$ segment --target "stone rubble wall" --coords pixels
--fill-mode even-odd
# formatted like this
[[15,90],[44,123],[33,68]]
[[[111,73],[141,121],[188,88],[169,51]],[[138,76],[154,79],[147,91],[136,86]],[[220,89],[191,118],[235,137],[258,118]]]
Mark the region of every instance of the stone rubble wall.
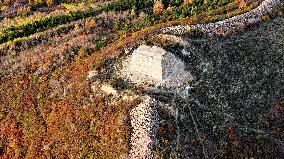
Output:
[[283,5],[283,0],[265,0],[256,8],[246,13],[238,15],[228,19],[221,21],[213,23],[206,24],[188,25],[181,25],[163,28],[160,31],[163,33],[181,35],[185,34],[187,30],[193,29],[197,29],[202,31],[205,35],[214,36],[214,35],[221,36],[225,36],[235,32],[246,27],[257,23],[261,21],[262,21],[262,16],[272,13],[273,9],[282,5]]
[[156,102],[148,96],[144,96],[141,103],[135,107],[131,110],[130,115],[132,130],[130,142],[131,145],[129,154],[128,158],[131,159],[150,159],[154,158],[153,149],[154,144],[155,146],[155,134],[157,126],[155,125],[157,122],[157,112],[153,105]]

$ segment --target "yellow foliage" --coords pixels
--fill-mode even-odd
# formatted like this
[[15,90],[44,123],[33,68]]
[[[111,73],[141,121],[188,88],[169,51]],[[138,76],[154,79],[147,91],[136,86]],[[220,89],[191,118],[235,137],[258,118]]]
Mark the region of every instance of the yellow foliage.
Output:
[[81,58],[85,57],[87,53],[86,54],[86,50],[82,47],[82,49],[81,47],[78,53],[78,57]]
[[194,1],[195,0],[184,0],[184,5],[192,4]]
[[43,2],[42,0],[34,0],[35,5],[36,4],[39,4]]
[[52,0],[47,0],[46,2],[48,6],[52,6],[54,3],[54,1]]
[[21,7],[17,10],[18,15],[19,14],[26,14],[30,12],[30,8],[28,7],[23,6]]
[[132,9],[130,14],[132,18],[133,18],[137,17],[136,13],[134,9]]
[[[5,11],[9,9],[9,7],[7,6],[1,6],[0,11]],[[0,2],[0,4],[1,4],[1,3]]]
[[10,0],[2,0],[2,4],[8,6],[13,2]]
[[161,0],[157,0],[154,5],[153,8],[153,13],[156,15],[162,13],[162,12],[164,9],[164,5]]
[[246,2],[243,0],[241,0],[239,3],[239,9],[244,9],[246,6]]
[[166,9],[169,14],[172,14],[173,12],[173,8],[170,4],[167,9]]
[[96,25],[96,21],[93,19],[86,19],[85,23],[85,27],[90,28],[95,26]]
[[268,15],[264,15],[260,18],[264,21],[269,21],[270,19],[270,17]]

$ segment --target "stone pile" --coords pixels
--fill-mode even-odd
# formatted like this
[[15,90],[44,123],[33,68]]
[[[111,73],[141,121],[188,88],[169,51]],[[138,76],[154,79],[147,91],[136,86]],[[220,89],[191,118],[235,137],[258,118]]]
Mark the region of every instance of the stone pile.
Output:
[[185,66],[182,60],[177,57],[173,54],[163,49],[156,46],[150,47],[152,46],[141,45],[132,53],[130,58],[126,61],[122,70],[120,71],[122,75],[131,80],[133,83],[146,85],[149,84],[159,85],[167,87],[174,87],[179,86],[191,80],[192,80],[192,76],[189,71],[185,71]]
[[138,105],[131,110],[130,115],[132,130],[130,142],[131,146],[128,158],[133,159],[150,159],[154,158],[153,149],[154,145],[156,144],[155,142],[155,138],[156,138],[155,134],[157,130],[157,112],[154,106],[155,101],[148,96],[145,96],[141,99],[144,101]]

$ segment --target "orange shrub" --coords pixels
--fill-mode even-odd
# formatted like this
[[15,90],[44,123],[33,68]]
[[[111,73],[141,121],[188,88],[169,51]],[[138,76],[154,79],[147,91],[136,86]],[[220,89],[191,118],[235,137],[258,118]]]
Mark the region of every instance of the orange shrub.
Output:
[[156,15],[162,13],[162,12],[164,9],[164,5],[161,0],[157,0],[154,4],[153,9],[153,13]]
[[130,14],[132,18],[133,18],[137,17],[136,13],[134,9],[132,9]]
[[28,7],[23,6],[21,7],[17,10],[17,14],[26,14],[30,12],[30,8]]
[[195,0],[184,0],[184,5],[192,4],[194,1]]
[[244,9],[246,6],[246,2],[243,0],[239,0],[239,9]]
[[47,0],[46,2],[48,6],[52,6],[54,4],[54,0]]

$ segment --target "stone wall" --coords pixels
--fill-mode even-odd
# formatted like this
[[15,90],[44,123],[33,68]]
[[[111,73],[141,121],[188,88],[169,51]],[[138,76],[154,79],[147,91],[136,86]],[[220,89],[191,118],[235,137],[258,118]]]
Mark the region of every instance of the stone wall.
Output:
[[133,159],[150,159],[154,158],[153,149],[154,144],[155,146],[155,141],[154,139],[156,138],[155,134],[157,130],[157,112],[153,104],[155,103],[154,99],[153,99],[148,96],[144,96],[143,98],[142,96],[142,103],[141,103],[135,107],[130,111],[130,117],[131,121],[132,131],[130,142],[131,146],[130,151],[128,158]]
[[225,36],[235,32],[246,27],[257,23],[258,22],[262,21],[262,16],[266,15],[267,14],[272,13],[273,9],[279,6],[283,5],[283,0],[265,0],[256,8],[246,13],[239,15],[233,17],[225,20],[213,23],[206,24],[188,25],[181,25],[170,27],[162,28],[160,31],[163,33],[167,33],[172,34],[181,35],[185,34],[187,30],[193,29],[197,29],[202,31],[205,35],[213,36],[214,35],[221,36]]

